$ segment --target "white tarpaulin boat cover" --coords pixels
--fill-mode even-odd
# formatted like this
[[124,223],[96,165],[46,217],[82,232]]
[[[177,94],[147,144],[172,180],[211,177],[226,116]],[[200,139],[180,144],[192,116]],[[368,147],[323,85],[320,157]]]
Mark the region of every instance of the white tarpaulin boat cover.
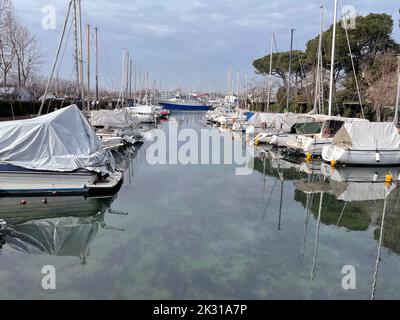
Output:
[[102,146],[102,142],[96,135],[90,124],[75,104],[46,115],[32,119],[16,121],[0,122],[0,162],[6,163],[28,169],[65,172],[71,172],[80,169],[103,173],[109,173],[114,167],[114,159],[110,151],[105,150]]
[[249,125],[256,127],[261,127],[262,124],[266,124],[268,128],[269,127],[273,127],[276,120],[279,119],[283,119],[287,117],[287,114],[271,113],[256,113],[251,117],[249,121]]
[[91,111],[90,121],[93,126],[108,128],[119,128],[119,129],[132,127],[136,127],[138,123],[136,119],[132,116],[129,113],[124,107],[119,109],[109,110],[99,110]]
[[393,123],[377,122],[374,123],[370,122],[353,122],[351,123],[345,123],[343,127],[338,131],[334,138],[333,145],[346,149],[349,148],[357,150],[385,150],[400,149],[400,136],[397,129]]
[[284,131],[282,132],[290,133],[292,128],[295,124],[301,123],[305,123],[316,122],[317,120],[316,118],[308,115],[300,114],[289,114],[283,117],[275,117],[273,125],[271,126],[276,129]]

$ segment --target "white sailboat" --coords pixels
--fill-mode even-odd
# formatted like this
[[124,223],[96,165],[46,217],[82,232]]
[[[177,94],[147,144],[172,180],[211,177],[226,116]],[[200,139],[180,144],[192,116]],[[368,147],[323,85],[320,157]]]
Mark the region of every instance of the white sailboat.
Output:
[[334,137],[331,145],[323,147],[322,156],[325,161],[345,164],[350,165],[373,165],[377,166],[400,165],[400,135],[397,129],[393,123],[380,123],[356,122],[354,123],[346,123],[337,133]]

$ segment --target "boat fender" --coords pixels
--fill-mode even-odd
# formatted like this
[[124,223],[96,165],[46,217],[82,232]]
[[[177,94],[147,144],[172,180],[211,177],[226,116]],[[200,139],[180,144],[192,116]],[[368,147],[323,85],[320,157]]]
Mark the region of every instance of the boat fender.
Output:
[[378,164],[381,160],[380,155],[380,154],[377,150],[376,155],[376,160]]
[[44,204],[48,204],[48,199],[44,198],[46,199],[42,199],[42,203]]
[[388,184],[391,184],[393,181],[393,176],[391,174],[387,174],[385,178],[385,182]]
[[24,199],[20,201],[21,206],[22,205],[26,205],[27,203],[28,202]]
[[377,172],[375,172],[373,176],[373,180],[372,178],[373,182],[377,182],[379,176]]

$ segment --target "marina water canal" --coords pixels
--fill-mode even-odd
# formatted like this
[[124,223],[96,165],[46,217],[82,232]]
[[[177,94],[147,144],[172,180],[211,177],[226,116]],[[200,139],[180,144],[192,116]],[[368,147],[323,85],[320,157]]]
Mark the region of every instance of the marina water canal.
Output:
[[[328,178],[325,173],[332,169],[318,163],[305,163],[283,159],[274,151],[259,152],[254,164],[254,172],[249,175],[235,175],[235,165],[149,165],[145,153],[152,142],[146,142],[140,149],[117,156],[118,161],[125,170],[125,181],[118,195],[114,199],[54,198],[43,204],[42,199],[26,199],[27,205],[21,205],[21,199],[0,198],[0,219],[7,221],[8,231],[2,238],[0,253],[0,265],[1,299],[232,299],[387,299],[400,298],[400,240],[399,189],[393,184],[359,182],[366,176],[387,174],[364,168],[356,169],[340,168]],[[166,131],[171,124],[177,123],[179,128],[194,128],[198,130],[208,128],[202,113],[175,114],[171,122],[161,123],[160,128]],[[41,284],[43,276],[42,269],[47,264],[57,269],[57,290],[43,290]],[[347,266],[352,266],[356,274],[356,290],[345,290],[342,284]],[[153,128],[145,134],[151,137]]]

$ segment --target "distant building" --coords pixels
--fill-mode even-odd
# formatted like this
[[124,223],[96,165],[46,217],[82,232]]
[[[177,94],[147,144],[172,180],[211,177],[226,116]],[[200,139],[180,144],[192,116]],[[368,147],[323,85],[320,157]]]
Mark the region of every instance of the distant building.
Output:
[[19,88],[15,86],[7,86],[5,87],[0,87],[0,100],[13,100],[26,102],[30,102],[35,100],[31,93],[25,88]]

